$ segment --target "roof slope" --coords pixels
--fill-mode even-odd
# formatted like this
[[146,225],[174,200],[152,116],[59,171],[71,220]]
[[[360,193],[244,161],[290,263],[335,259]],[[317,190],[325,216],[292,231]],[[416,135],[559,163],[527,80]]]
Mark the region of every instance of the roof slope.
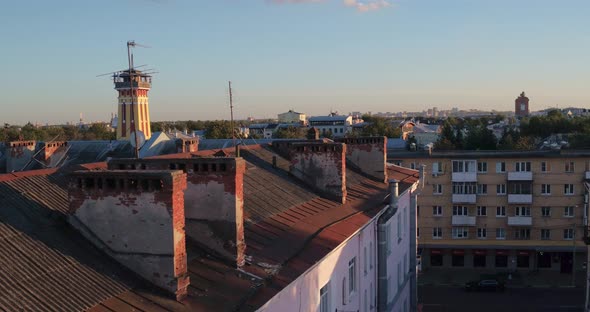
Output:
[[[204,253],[199,247],[187,242],[191,283],[188,298],[181,303],[153,288],[103,254],[67,225],[63,218],[68,206],[67,191],[63,174],[54,169],[0,176],[0,247],[4,252],[0,256],[0,309],[13,310],[33,309],[40,310],[78,311],[92,307],[91,311],[250,311],[255,310],[322,258],[378,213],[384,206],[384,199],[387,194],[386,184],[369,179],[347,168],[347,201],[345,205],[320,197],[288,174],[290,162],[266,147],[250,146],[241,151],[247,163],[244,185],[245,234],[247,246],[247,265],[239,270]],[[388,166],[388,174],[402,182],[401,192],[417,180],[417,171],[395,166]],[[100,163],[83,166],[86,170],[103,170],[105,165]],[[192,157],[189,153],[165,156],[167,157]],[[211,150],[196,153],[204,156],[211,155]]]

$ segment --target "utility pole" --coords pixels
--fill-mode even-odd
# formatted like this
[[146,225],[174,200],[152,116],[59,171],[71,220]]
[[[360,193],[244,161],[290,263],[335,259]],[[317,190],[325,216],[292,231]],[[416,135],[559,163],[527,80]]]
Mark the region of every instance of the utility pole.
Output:
[[230,114],[230,125],[232,136],[232,143],[235,147],[236,157],[240,157],[239,152],[239,148],[236,144],[235,135],[234,123],[233,112],[233,97],[232,90],[231,81],[228,82],[229,86],[229,94]]

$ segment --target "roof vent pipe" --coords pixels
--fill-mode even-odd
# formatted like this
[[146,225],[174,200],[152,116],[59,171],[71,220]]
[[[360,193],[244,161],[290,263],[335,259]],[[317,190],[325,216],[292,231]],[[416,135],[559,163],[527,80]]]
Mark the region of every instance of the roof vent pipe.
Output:
[[390,199],[389,204],[391,208],[397,208],[399,194],[398,193],[398,184],[399,184],[398,180],[394,179],[390,179],[389,181]]

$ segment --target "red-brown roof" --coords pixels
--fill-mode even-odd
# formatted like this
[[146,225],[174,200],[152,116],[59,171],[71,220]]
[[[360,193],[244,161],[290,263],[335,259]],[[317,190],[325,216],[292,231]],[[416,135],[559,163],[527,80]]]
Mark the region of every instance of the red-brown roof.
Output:
[[[7,175],[0,175],[0,198],[4,204],[0,209],[0,249],[6,244],[11,252],[0,255],[0,263],[24,263],[8,273],[0,264],[0,274],[9,274],[0,279],[0,308],[18,302],[41,307],[58,307],[62,310],[81,310],[94,306],[92,311],[204,311],[255,310],[322,258],[383,209],[388,185],[367,178],[351,170],[347,170],[347,199],[345,205],[320,197],[288,174],[289,162],[266,147],[250,146],[241,151],[248,165],[244,180],[245,235],[247,247],[247,265],[240,271],[203,253],[195,246],[187,244],[191,282],[188,299],[181,303],[151,287],[125,270],[94,248],[64,222],[64,214],[68,206],[67,193],[62,174],[54,169]],[[401,191],[417,181],[417,171],[396,166],[388,166],[388,175],[402,182]],[[167,158],[211,156],[216,150],[157,157]],[[83,165],[85,170],[101,170],[107,167],[102,163]],[[229,155],[234,153],[234,148],[225,150]],[[276,156],[276,168],[271,162]]]

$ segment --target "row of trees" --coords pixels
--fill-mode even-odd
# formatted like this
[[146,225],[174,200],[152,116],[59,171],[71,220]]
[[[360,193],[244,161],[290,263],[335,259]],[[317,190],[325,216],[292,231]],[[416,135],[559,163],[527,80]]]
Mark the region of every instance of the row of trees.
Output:
[[93,124],[88,127],[81,128],[77,126],[71,125],[49,126],[37,127],[28,122],[27,124],[21,127],[19,126],[4,124],[4,127],[0,129],[0,142],[5,142],[23,140],[50,141],[54,139],[62,141],[81,140],[114,140],[117,135],[104,124]]
[[450,150],[456,149],[473,150],[532,150],[545,139],[551,135],[562,134],[568,141],[570,148],[590,148],[590,117],[578,117],[570,118],[566,116],[558,109],[550,112],[545,116],[537,116],[521,119],[519,127],[513,126],[514,120],[505,126],[501,138],[497,139],[493,132],[487,128],[488,124],[497,120],[492,121],[487,118],[459,119],[449,118],[444,122],[440,138],[435,144],[435,149]]

